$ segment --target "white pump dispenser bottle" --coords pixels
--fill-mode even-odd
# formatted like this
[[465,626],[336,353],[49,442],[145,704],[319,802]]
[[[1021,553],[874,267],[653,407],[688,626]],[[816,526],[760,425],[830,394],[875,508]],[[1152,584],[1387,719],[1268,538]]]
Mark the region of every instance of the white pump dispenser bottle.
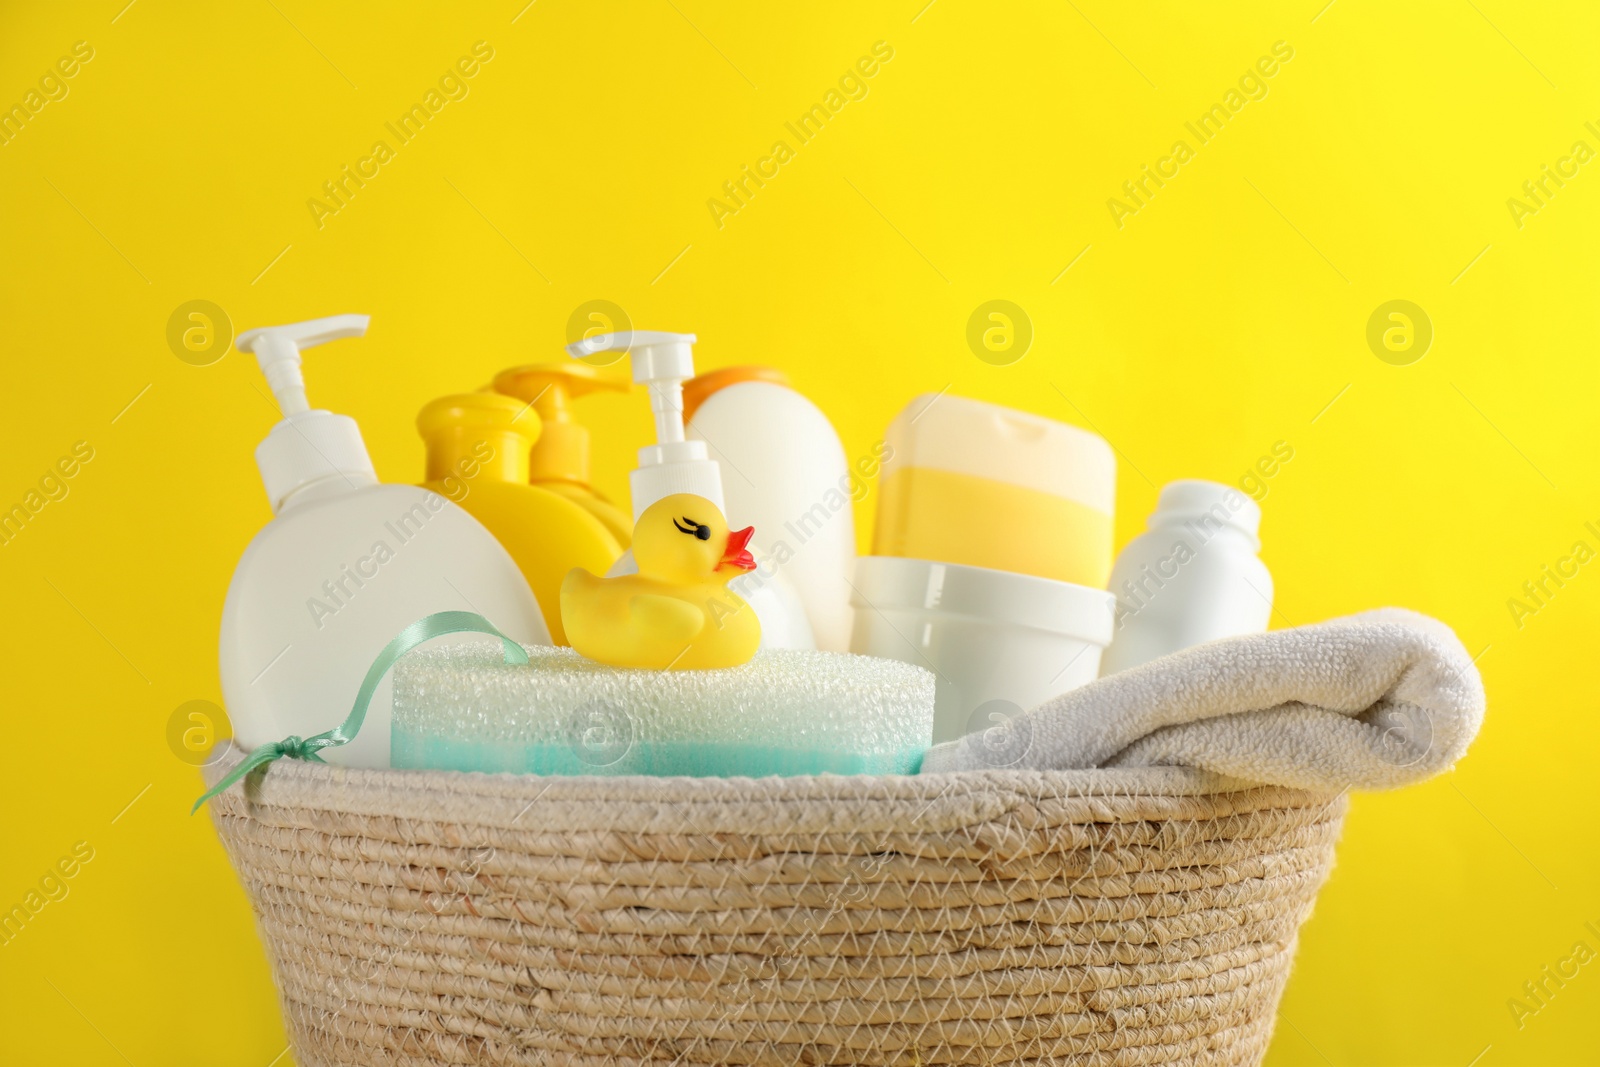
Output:
[[[633,382],[647,386],[658,443],[638,450],[638,465],[630,474],[631,502],[635,523],[652,503],[674,493],[692,493],[710,500],[726,515],[721,465],[710,456],[706,441],[686,437],[683,398],[683,382],[694,376],[693,351],[696,335],[651,331],[623,331],[586,338],[565,346],[569,356],[586,361],[602,352],[625,352],[630,358]],[[758,569],[731,580],[728,586],[754,608],[761,625],[763,648],[815,649],[815,640],[800,597],[788,580],[758,556]],[[631,548],[608,571],[609,578],[638,572]],[[765,532],[758,528],[753,535],[759,543]]]
[[[514,641],[549,644],[548,631],[530,590],[510,556],[478,521],[436,493],[411,485],[380,485],[355,420],[308,406],[301,369],[301,349],[366,333],[367,315],[344,315],[247,331],[235,341],[239,351],[254,353],[284,417],[256,449],[256,458],[275,516],[248,545],[229,585],[221,624],[220,661],[223,695],[235,738],[246,749],[294,735],[308,738],[343,721],[373,660],[402,629],[423,616],[445,610],[477,611]],[[389,767],[391,698],[386,680],[375,694],[357,740],[321,753],[330,762],[359,767]]]
[[[639,450],[637,468],[630,473],[631,500],[635,523],[652,503],[674,493],[693,493],[712,501],[721,510],[725,509],[720,467],[710,456],[705,442],[685,439],[682,388],[684,381],[694,376],[693,351],[696,335],[651,331],[623,331],[586,338],[565,346],[570,356],[585,361],[599,353],[620,351],[630,356],[633,381],[647,386],[658,442]],[[625,555],[631,571],[631,552]]]
[[[646,385],[655,423],[657,444],[639,449],[637,466],[630,474],[630,497],[635,524],[652,503],[674,493],[692,493],[705,498],[726,512],[719,463],[711,459],[704,441],[687,441],[684,428],[682,382],[694,376],[692,348],[696,335],[653,331],[622,331],[585,338],[565,346],[569,356],[586,362],[602,352],[622,352],[630,357],[633,382]],[[637,573],[637,567],[630,547],[607,572],[610,577]]]

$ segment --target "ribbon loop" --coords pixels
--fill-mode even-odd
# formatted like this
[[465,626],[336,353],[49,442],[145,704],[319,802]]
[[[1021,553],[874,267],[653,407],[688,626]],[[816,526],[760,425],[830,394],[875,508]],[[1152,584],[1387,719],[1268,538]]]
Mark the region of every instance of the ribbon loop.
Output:
[[208,800],[222,792],[257,768],[284,757],[315,762],[325,762],[318,753],[321,749],[341,746],[355,739],[362,725],[374,692],[388,670],[406,653],[429,640],[452,633],[475,632],[497,637],[503,642],[505,662],[509,664],[527,664],[530,658],[521,646],[499,631],[484,617],[473,612],[446,611],[431,614],[411,624],[385,646],[371,665],[359,689],[350,712],[339,726],[307,738],[292,735],[256,748],[235,768],[197,800],[191,810],[191,815]]

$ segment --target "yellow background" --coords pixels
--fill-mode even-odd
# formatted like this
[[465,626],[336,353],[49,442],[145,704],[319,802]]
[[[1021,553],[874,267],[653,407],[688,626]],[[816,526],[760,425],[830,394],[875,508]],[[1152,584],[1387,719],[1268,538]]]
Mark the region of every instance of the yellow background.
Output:
[[[1356,797],[1334,874],[1305,933],[1269,1064],[1510,1064],[1592,1063],[1600,1033],[1600,965],[1587,966],[1519,1029],[1506,1003],[1600,924],[1594,663],[1600,568],[1592,563],[1519,628],[1506,603],[1600,521],[1596,281],[1600,163],[1591,162],[1519,229],[1506,202],[1600,123],[1594,8],[1475,0],[1166,6],[952,0],[796,5],[782,12],[695,0],[409,5],[104,0],[93,4],[8,4],[0,22],[0,104],[18,101],[77,40],[96,54],[0,155],[0,322],[4,322],[0,503],[9,508],[80,439],[96,456],[0,555],[7,728],[0,906],[16,904],[78,840],[96,855],[0,955],[0,1062],[264,1067],[285,1049],[273,988],[245,901],[206,819],[187,815],[200,779],[168,749],[166,722],[183,701],[220,699],[214,652],[219,613],[233,562],[269,514],[251,452],[277,416],[248,357],[191,367],[167,348],[166,321],[185,300],[216,301],[238,329],[351,310],[373,314],[371,335],[308,356],[312,402],[356,417],[386,480],[421,477],[414,413],[435,394],[477,387],[504,365],[557,358],[570,313],[585,300],[612,299],[642,327],[698,331],[701,369],[751,361],[779,365],[833,417],[851,455],[864,455],[909,396],[945,388],[1097,428],[1120,450],[1118,545],[1139,530],[1160,483],[1187,475],[1234,481],[1280,440],[1295,448],[1265,498],[1264,555],[1278,580],[1278,627],[1396,603],[1446,619],[1480,659],[1491,707],[1480,741],[1455,774],[1399,793]],[[717,229],[705,204],[881,39],[895,57],[747,206]],[[495,57],[344,209],[318,229],[306,204],[480,39]],[[1281,39],[1295,57],[1120,230],[1105,204]],[[649,422],[641,395],[586,401],[602,487],[616,495]],[[980,362],[964,341],[969,314],[991,298],[1024,307],[1036,334],[1027,356],[1007,367]],[[1368,315],[1392,298],[1425,308],[1436,337],[1420,363],[1387,365],[1365,343]]]

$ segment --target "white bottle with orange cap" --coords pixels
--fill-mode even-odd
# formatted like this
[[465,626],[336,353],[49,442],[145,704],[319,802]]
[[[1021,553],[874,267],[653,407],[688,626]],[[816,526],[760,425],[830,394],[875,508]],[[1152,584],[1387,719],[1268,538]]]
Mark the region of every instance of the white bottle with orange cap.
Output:
[[849,651],[852,617],[850,580],[856,556],[852,502],[864,493],[867,482],[851,473],[841,443],[829,419],[815,404],[792,388],[782,371],[763,366],[739,366],[709,372],[684,384],[684,401],[688,438],[703,442],[722,465],[727,517],[736,526],[753,525],[761,568],[748,578],[788,587],[799,599],[818,650]]

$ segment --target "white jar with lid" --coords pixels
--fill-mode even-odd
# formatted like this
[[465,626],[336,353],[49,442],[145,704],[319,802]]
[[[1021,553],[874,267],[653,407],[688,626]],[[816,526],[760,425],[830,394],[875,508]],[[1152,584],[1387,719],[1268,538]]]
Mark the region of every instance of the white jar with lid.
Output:
[[1261,509],[1250,497],[1234,487],[1202,480],[1179,480],[1164,486],[1146,531],[1126,545],[1113,567],[1109,590],[1117,599],[1113,639],[1101,662],[1101,676],[1125,670],[1178,650],[1220,638],[1265,631],[1271,612],[1273,584],[1270,572],[1258,557]]
[[[1105,590],[1005,571],[925,560],[871,555],[858,560],[852,600],[856,610],[850,650],[856,653],[902,660],[932,670],[936,676],[936,699],[932,741],[936,744],[983,732],[1052,698],[1095,679],[1101,654],[1112,634],[1112,598]],[[1023,753],[1020,749],[990,761],[989,766],[1007,766]]]

